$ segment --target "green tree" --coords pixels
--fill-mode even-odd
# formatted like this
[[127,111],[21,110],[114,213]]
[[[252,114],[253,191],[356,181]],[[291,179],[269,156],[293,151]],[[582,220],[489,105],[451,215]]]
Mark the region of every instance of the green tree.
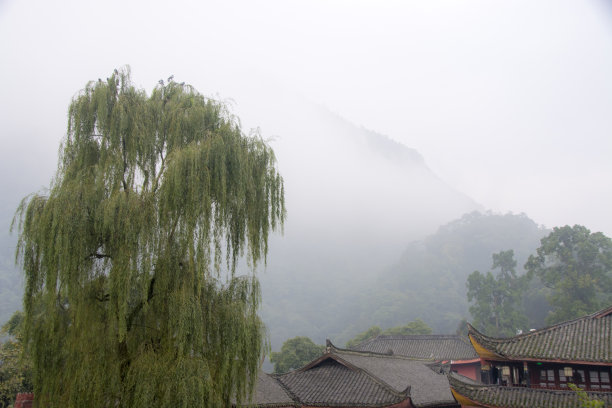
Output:
[[365,331],[358,334],[353,338],[346,343],[345,347],[349,349],[354,347],[365,341],[376,337],[382,333],[381,327],[377,326],[373,326]]
[[474,325],[488,335],[500,337],[516,335],[516,330],[526,328],[527,319],[521,307],[522,301],[522,293],[526,289],[528,276],[518,277],[515,270],[516,266],[513,249],[497,253],[492,255],[493,262],[492,270],[500,269],[496,277],[490,270],[485,274],[475,271],[467,277],[467,296],[469,302],[475,302],[468,308],[474,320]]
[[430,327],[420,319],[417,319],[413,321],[406,324],[407,325],[393,327],[386,330],[382,332],[382,335],[422,335],[431,334],[433,331],[431,327]]
[[455,334],[458,335],[467,337],[469,333],[468,323],[468,319],[463,318],[459,322],[455,331]]
[[8,321],[4,324],[0,330],[0,333],[14,337],[21,337],[23,326],[23,312],[19,311],[15,311]]
[[528,273],[537,275],[543,284],[552,290],[547,298],[553,310],[547,318],[547,323],[552,324],[562,321],[569,320],[593,312],[608,305],[612,300],[612,240],[600,232],[592,233],[582,225],[555,227],[552,232],[541,240],[541,244],[535,255],[530,256],[525,266]]
[[315,344],[309,337],[295,337],[284,342],[280,352],[272,352],[271,355],[270,360],[274,365],[274,373],[284,373],[301,367],[320,356],[326,346]]
[[12,315],[9,321],[4,324],[0,330],[0,336],[10,336],[0,346],[0,408],[11,407],[18,392],[32,392],[32,375],[31,362],[27,355],[23,354],[22,333],[22,327],[23,315],[19,310]]
[[244,251],[253,270],[267,252],[268,233],[282,224],[285,216],[283,182],[276,169],[273,151],[258,137],[245,137],[236,121],[221,103],[205,98],[190,86],[172,80],[160,81],[149,96],[131,83],[128,68],[103,81],[90,82],[73,100],[69,108],[67,133],[62,145],[57,174],[46,194],[35,194],[25,198],[17,212],[18,256],[25,272],[25,340],[34,364],[34,390],[39,407],[121,407],[230,406],[230,400],[245,401],[251,394],[265,346],[264,327],[257,314],[261,297],[256,276],[236,276],[235,264]]
[[363,332],[358,334],[346,343],[346,348],[352,348],[363,342],[376,337],[379,335],[422,335],[431,334],[434,330],[420,319],[417,319],[413,321],[406,324],[406,325],[389,328],[383,331],[379,326],[373,326]]
[[605,402],[594,398],[590,398],[586,392],[574,384],[570,383],[568,385],[570,389],[576,392],[578,398],[580,402],[582,408],[605,408]]

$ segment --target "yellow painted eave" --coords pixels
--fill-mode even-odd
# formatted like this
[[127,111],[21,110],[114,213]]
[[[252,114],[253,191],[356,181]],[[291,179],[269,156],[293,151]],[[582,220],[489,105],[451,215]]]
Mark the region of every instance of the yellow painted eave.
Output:
[[452,388],[451,387],[451,391],[455,399],[461,406],[470,407],[482,407],[484,406],[480,405],[474,401],[460,394]]
[[474,337],[470,334],[469,333],[469,337],[473,347],[478,355],[483,359],[484,359],[501,360],[499,359],[506,360],[503,357],[488,349],[476,341]]

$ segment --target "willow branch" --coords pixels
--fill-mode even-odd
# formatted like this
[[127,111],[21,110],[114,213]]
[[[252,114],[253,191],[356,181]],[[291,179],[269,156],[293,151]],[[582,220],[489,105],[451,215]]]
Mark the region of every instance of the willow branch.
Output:
[[111,258],[112,260],[112,256],[111,255],[95,252],[93,252],[84,258],[86,259],[93,258],[100,259],[107,258]]

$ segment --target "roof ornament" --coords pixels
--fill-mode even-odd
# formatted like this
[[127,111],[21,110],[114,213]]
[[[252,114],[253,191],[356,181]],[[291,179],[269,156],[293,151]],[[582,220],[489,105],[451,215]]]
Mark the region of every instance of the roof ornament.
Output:
[[325,346],[324,354],[330,354],[332,350],[333,346],[333,345],[330,339],[326,339],[326,348]]

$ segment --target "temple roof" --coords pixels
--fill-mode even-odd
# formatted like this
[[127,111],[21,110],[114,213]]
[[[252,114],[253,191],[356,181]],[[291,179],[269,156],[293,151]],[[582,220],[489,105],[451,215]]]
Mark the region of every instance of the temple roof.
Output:
[[375,352],[385,354],[391,354],[416,358],[430,358],[436,360],[469,360],[479,358],[468,338],[456,335],[401,335],[389,336],[381,335],[366,341],[365,341],[354,347],[354,350]]
[[337,349],[332,352],[345,361],[369,373],[387,384],[396,390],[404,390],[409,389],[409,393],[412,403],[415,407],[422,407],[443,404],[455,403],[454,399],[450,390],[446,375],[439,366],[426,361],[420,361],[403,357],[382,355],[373,353],[360,353],[352,351],[342,351]]
[[272,376],[261,371],[260,370],[258,377],[253,396],[253,403],[260,407],[277,407],[294,406],[296,405],[294,400],[276,379]]
[[469,325],[469,335],[475,347],[484,358],[492,358],[496,356],[503,359],[526,360],[530,359],[537,360],[585,362],[595,363],[612,364],[612,307],[608,308],[586,316],[513,337],[502,339],[488,337]]
[[310,406],[363,406],[382,407],[400,403],[408,398],[407,393],[398,391],[387,385],[378,381],[363,371],[346,365],[334,358],[327,358],[306,370],[298,370],[278,377],[278,379],[302,404]]
[[446,373],[442,372],[440,365],[428,360],[417,360],[399,356],[392,356],[375,353],[338,349],[329,342],[325,354],[300,369],[281,375],[271,375],[260,373],[254,398],[252,402],[255,406],[268,407],[290,406],[361,407],[386,407],[410,401],[417,408],[444,406],[457,406],[450,389]]
[[[575,408],[581,406],[577,393],[570,390],[565,391],[545,389],[478,384],[463,377],[452,373],[449,377],[449,382],[455,396],[461,404],[495,408],[499,407],[510,408]],[[603,393],[587,392],[588,397],[603,400],[606,407],[612,406],[612,393]]]

